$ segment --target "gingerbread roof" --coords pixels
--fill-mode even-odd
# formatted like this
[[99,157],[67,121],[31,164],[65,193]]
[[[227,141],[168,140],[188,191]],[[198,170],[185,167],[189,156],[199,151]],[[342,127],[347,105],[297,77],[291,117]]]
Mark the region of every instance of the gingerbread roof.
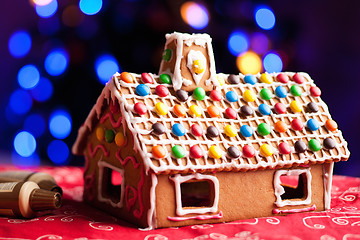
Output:
[[[120,108],[123,122],[133,134],[135,143],[134,149],[142,156],[145,168],[156,173],[176,173],[212,171],[243,171],[263,169],[269,169],[347,160],[350,154],[346,142],[321,97],[321,92],[307,73],[280,73],[249,75],[208,74],[205,78],[216,79],[217,83],[211,86],[211,90],[205,91],[200,85],[192,91],[185,91],[178,82],[174,89],[173,81],[175,68],[160,75],[150,74],[116,73],[106,86],[83,126],[79,129],[79,134],[73,149],[74,154],[83,154],[84,142],[100,117],[104,101],[118,101]],[[165,57],[168,61],[172,58]],[[180,58],[176,55],[175,60]]]

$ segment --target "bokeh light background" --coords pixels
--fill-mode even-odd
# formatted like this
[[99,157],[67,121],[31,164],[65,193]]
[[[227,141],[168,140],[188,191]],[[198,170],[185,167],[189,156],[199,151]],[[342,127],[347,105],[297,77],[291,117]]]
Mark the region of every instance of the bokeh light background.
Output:
[[123,70],[137,73],[148,72],[157,73],[165,40],[164,35],[173,31],[186,32],[207,32],[212,36],[217,72],[232,73],[247,73],[287,71],[304,71],[309,73],[323,91],[322,97],[330,107],[330,111],[349,143],[352,154],[349,162],[336,164],[335,173],[360,177],[360,155],[357,149],[359,134],[358,88],[360,84],[357,72],[360,65],[360,46],[358,42],[360,35],[357,17],[360,4],[339,4],[317,1],[263,1],[257,0],[221,1],[181,1],[165,0],[161,1],[129,0],[114,1],[106,0],[16,0],[0,2],[0,54],[1,73],[0,104],[2,113],[0,120],[0,141],[1,161],[19,166],[58,165],[82,165],[84,160],[71,154],[71,147],[76,137],[79,126],[83,123],[105,84],[114,72]]

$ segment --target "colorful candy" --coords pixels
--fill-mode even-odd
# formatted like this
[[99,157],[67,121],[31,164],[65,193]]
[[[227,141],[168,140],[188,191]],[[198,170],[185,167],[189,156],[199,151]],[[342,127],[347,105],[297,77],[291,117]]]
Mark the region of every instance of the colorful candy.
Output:
[[240,157],[241,152],[240,151],[237,147],[231,146],[227,149],[227,154],[229,157],[234,159]]
[[244,145],[243,149],[242,147],[243,155],[244,156],[248,158],[251,158],[255,156],[255,149],[250,145]]
[[158,96],[162,97],[166,97],[169,93],[169,91],[167,87],[163,85],[159,85],[155,88],[155,92]]
[[197,74],[200,74],[204,72],[206,65],[204,64],[207,64],[203,61],[199,59],[195,60],[194,59],[192,66],[193,71]]
[[207,130],[206,133],[207,137],[211,138],[215,138],[219,136],[219,134],[220,134],[218,129],[217,128],[213,126],[209,126],[208,128],[207,126]]
[[248,102],[251,102],[255,101],[256,97],[256,94],[251,90],[246,90],[243,95],[244,100]]
[[321,92],[320,88],[316,86],[312,86],[310,89],[310,93],[313,97],[317,97],[321,96]]
[[263,73],[262,75],[261,73],[260,80],[263,84],[264,83],[271,84],[273,82],[273,78],[267,73]]
[[202,114],[202,110],[199,106],[195,105],[191,105],[189,108],[189,114],[194,117],[200,117]]
[[302,92],[301,86],[300,88],[298,85],[293,85],[292,87],[291,85],[290,92],[291,94],[295,96],[301,96]]
[[238,99],[238,94],[237,96],[236,92],[232,91],[228,91],[225,95],[226,99],[230,102],[236,102]]
[[265,136],[269,134],[270,134],[271,129],[269,125],[265,123],[260,123],[257,128],[257,131],[260,135]]
[[171,84],[172,82],[171,78],[169,74],[161,74],[159,77],[160,82],[164,84]]
[[209,150],[209,156],[213,158],[217,159],[221,158],[222,154],[222,150],[217,146],[214,145],[210,147]]
[[203,130],[201,126],[195,123],[195,124],[192,125],[190,129],[192,134],[195,136],[199,136],[198,137],[203,135]]
[[271,108],[266,104],[260,104],[258,110],[259,108],[259,112],[263,115],[270,115],[271,113]]
[[236,119],[237,117],[237,113],[234,109],[229,107],[229,109],[228,107],[225,111],[225,115],[230,119]]
[[224,79],[221,75],[217,75],[217,79],[221,87],[222,86],[225,84],[225,80]]
[[202,87],[199,87],[195,88],[195,89],[193,93],[193,97],[197,100],[200,101],[204,99],[206,95],[205,91]]
[[321,145],[319,141],[315,139],[311,139],[308,143],[308,146],[311,151],[315,152],[320,150],[321,149]]
[[185,135],[186,131],[186,130],[183,125],[179,123],[175,123],[172,127],[172,133],[177,136],[180,137]]
[[299,84],[301,84],[305,82],[305,78],[300,74],[299,73],[295,73],[292,80]]
[[242,114],[245,116],[250,116],[254,114],[254,111],[250,106],[244,105],[240,108],[241,115]]
[[161,102],[159,102],[155,104],[155,111],[160,115],[166,115],[168,113],[168,109],[167,105]]
[[153,146],[152,151],[153,156],[156,158],[164,158],[166,155],[166,149],[164,147],[157,145],[155,146]]
[[174,145],[176,146],[173,146],[171,151],[173,156],[176,158],[183,158],[185,156],[185,152],[184,148],[179,145]]
[[152,133],[159,136],[160,135],[164,134],[166,129],[165,130],[165,126],[163,124],[159,123],[154,123],[152,126]]
[[278,86],[275,90],[275,95],[280,98],[285,98],[287,96],[287,92],[286,88],[282,86]]
[[289,154],[291,152],[291,148],[288,143],[284,142],[283,142],[281,143],[280,143],[278,147],[280,154]]
[[112,143],[114,141],[115,135],[114,131],[109,129],[105,131],[105,141],[109,143]]
[[182,117],[186,116],[186,109],[182,106],[178,104],[176,104],[173,109],[175,114],[179,117]]
[[150,89],[147,85],[143,84],[139,84],[136,88],[135,91],[137,95],[142,96],[146,96],[150,94]]
[[181,89],[177,90],[175,94],[178,100],[182,102],[183,102],[187,101],[188,97],[188,93],[184,90]]
[[283,73],[279,73],[281,74],[278,74],[276,78],[278,82],[285,83],[287,83],[289,81],[289,77],[285,74]]
[[240,132],[244,137],[251,137],[253,134],[253,130],[250,126],[246,125],[243,125],[242,127],[241,125]]
[[301,103],[297,102],[299,101],[293,100],[290,104],[290,106],[291,110],[295,113],[300,112],[303,110]]
[[210,98],[214,101],[220,101],[222,100],[222,96],[220,91],[216,90],[212,90],[210,93]]
[[281,114],[282,114],[286,113],[287,109],[286,111],[286,107],[283,103],[279,102],[280,103],[277,103],[274,105],[274,109],[276,113]]
[[172,53],[171,49],[165,49],[163,52],[162,58],[163,60],[168,62],[169,61],[170,61],[172,54]]
[[325,140],[324,138],[323,145],[325,148],[330,150],[331,149],[335,148],[336,145],[334,140],[330,138],[326,138]]
[[291,123],[291,125],[292,129],[296,131],[300,131],[302,130],[304,126],[303,122],[299,119],[293,119]]
[[310,112],[314,113],[319,111],[319,108],[317,104],[313,102],[309,102],[311,103],[308,103],[307,107],[309,111]]
[[318,121],[314,119],[309,119],[307,122],[307,126],[311,131],[315,131],[319,129],[320,126],[319,125]]
[[228,78],[228,83],[231,84],[238,84],[240,83],[240,79],[238,75],[230,74]]
[[134,107],[134,111],[138,114],[140,115],[144,115],[147,111],[147,108],[145,104],[141,102],[136,102],[138,103],[135,103]]
[[210,105],[207,109],[207,111],[210,116],[211,117],[215,117],[213,118],[218,117],[220,116],[220,111],[216,106],[212,105]]
[[227,125],[226,127],[225,125],[224,132],[228,137],[235,137],[237,135],[237,131],[235,127],[232,125]]
[[134,81],[133,77],[130,73],[126,72],[122,72],[120,75],[120,79],[125,82],[128,83],[133,83]]
[[326,119],[325,126],[328,130],[333,132],[334,131],[338,129],[338,125],[334,120],[330,119],[328,119],[327,121]]
[[98,141],[102,141],[104,139],[104,135],[105,133],[103,128],[102,127],[98,127],[96,130],[96,136],[98,140]]
[[142,73],[141,75],[141,79],[143,83],[145,83],[152,84],[154,81],[153,77],[148,73]]
[[272,92],[268,89],[267,88],[263,88],[260,92],[260,97],[265,100],[270,100],[273,96]]
[[260,154],[263,156],[268,157],[272,155],[273,155],[273,148],[268,144],[262,144],[260,147]]
[[303,141],[299,140],[295,142],[294,147],[295,151],[298,153],[303,153],[307,150],[307,146],[306,145]]
[[117,146],[121,147],[125,146],[127,142],[127,138],[125,136],[123,132],[118,132],[115,136],[115,142]]
[[287,131],[287,125],[282,121],[277,121],[274,126],[274,129],[278,132],[283,133]]
[[202,149],[197,145],[193,145],[195,146],[190,147],[189,153],[190,157],[197,159],[202,157],[203,156],[202,151]]
[[244,77],[245,84],[246,83],[253,85],[256,83],[257,83],[257,78],[253,75],[249,75],[251,74],[247,75]]

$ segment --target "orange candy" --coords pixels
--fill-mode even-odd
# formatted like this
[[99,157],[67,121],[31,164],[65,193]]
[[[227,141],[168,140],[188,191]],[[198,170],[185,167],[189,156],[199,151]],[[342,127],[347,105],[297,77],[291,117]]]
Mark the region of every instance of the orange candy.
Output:
[[166,152],[165,148],[164,148],[161,146],[157,146],[159,145],[155,146],[152,149],[152,153],[155,158],[164,158],[166,154]]
[[338,129],[338,125],[337,124],[334,120],[330,119],[328,119],[327,121],[326,119],[325,126],[329,131],[334,131]]
[[277,121],[274,126],[275,130],[278,132],[282,132],[282,133],[287,131],[287,125],[282,121]]
[[131,74],[127,72],[122,72],[120,75],[120,79],[125,82],[128,83],[133,83],[134,80]]
[[177,103],[174,107],[174,109],[173,109],[175,114],[179,117],[182,117],[186,115],[186,111],[184,107],[178,104]]
[[208,107],[207,110],[208,114],[212,117],[219,117],[220,113],[219,109],[213,105],[212,105]]

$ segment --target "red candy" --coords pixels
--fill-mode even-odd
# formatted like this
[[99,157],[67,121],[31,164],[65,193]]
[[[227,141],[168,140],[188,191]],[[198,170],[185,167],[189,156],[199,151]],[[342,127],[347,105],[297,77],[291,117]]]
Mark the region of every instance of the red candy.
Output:
[[166,97],[169,93],[169,91],[167,87],[163,85],[158,85],[155,89],[156,94],[161,97]]
[[280,142],[278,149],[279,147],[279,152],[282,154],[289,154],[291,151],[291,147],[286,142],[282,142],[281,144]]
[[278,82],[285,83],[287,83],[289,81],[289,77],[285,74],[281,73],[279,74],[278,74],[276,78]]
[[191,133],[196,136],[202,136],[203,134],[203,130],[200,125],[196,124],[193,124],[191,127]]
[[119,105],[117,101],[115,102],[111,101],[110,104],[110,109],[111,113],[114,113],[112,114],[119,112]]
[[300,74],[296,73],[293,77],[293,81],[294,81],[299,84],[301,84],[305,82],[305,78]]
[[210,93],[210,98],[214,101],[220,101],[222,100],[222,96],[220,91],[214,90],[213,89]]
[[195,146],[190,147],[190,157],[195,158],[201,158],[203,156],[201,148],[197,145],[193,145]]
[[134,106],[134,110],[137,114],[142,115],[144,115],[147,111],[147,109],[144,103],[140,102],[137,102]]
[[242,150],[243,152],[243,156],[244,156],[248,158],[254,157],[255,155],[255,149],[251,146],[249,145],[245,145]]
[[274,107],[274,110],[277,112],[275,113],[282,114],[286,113],[286,106],[283,104],[279,102],[280,103],[276,103]]
[[231,119],[236,119],[237,117],[237,112],[233,109],[229,107],[229,109],[228,107],[225,111],[226,116]]
[[293,130],[298,131],[302,130],[304,126],[303,122],[299,119],[294,119],[293,121],[292,119],[291,126],[293,129]]
[[310,88],[310,94],[314,97],[319,97],[321,95],[321,91],[320,88],[316,87],[318,86],[314,86]]
[[142,73],[141,76],[142,82],[147,83],[148,83],[152,84],[154,81],[150,74],[148,73]]

